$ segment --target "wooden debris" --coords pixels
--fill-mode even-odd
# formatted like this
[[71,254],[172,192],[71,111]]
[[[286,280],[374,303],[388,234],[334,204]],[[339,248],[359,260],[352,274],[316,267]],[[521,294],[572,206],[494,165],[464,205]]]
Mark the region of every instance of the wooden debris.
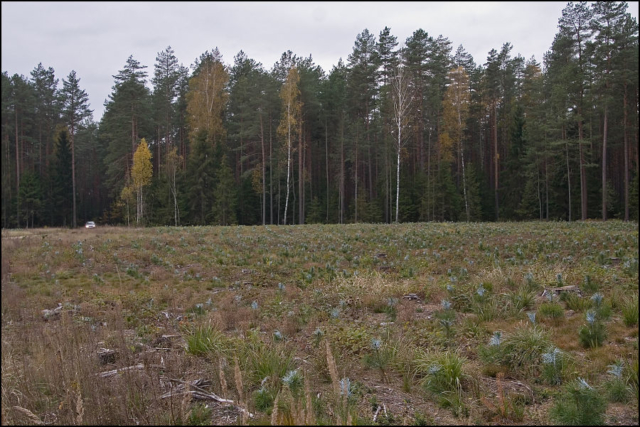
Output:
[[207,381],[200,379],[188,382],[182,380],[163,377],[160,378],[164,380],[177,383],[179,384],[172,390],[162,395],[161,400],[175,396],[191,395],[192,399],[203,400],[211,400],[220,403],[225,403],[233,406],[240,411],[247,414],[252,419],[254,415],[245,409],[235,404],[233,400],[221,398],[215,394],[204,389],[202,387],[211,384]]
[[127,367],[104,372],[96,374],[102,378],[110,377],[122,372],[130,370],[135,370],[144,369],[144,365],[141,363],[136,365]]
[[420,299],[415,293],[411,293],[403,296],[404,299],[413,300],[417,300],[419,301]]
[[582,296],[582,293],[578,286],[573,285],[569,285],[571,286],[566,286],[562,287],[545,289],[542,294],[541,296],[544,296],[550,293],[557,295],[559,295],[564,292],[573,292],[579,295],[580,296]]
[[53,320],[59,318],[61,312],[63,308],[62,304],[58,302],[58,307],[55,307],[57,308],[51,310],[47,309],[43,309],[41,313],[43,317],[44,321]]
[[377,408],[373,417],[373,423],[375,423],[379,412],[382,407],[379,405],[377,405]]
[[100,363],[104,365],[104,364],[115,363],[116,357],[116,351],[114,350],[109,349],[105,348],[100,348],[97,352]]

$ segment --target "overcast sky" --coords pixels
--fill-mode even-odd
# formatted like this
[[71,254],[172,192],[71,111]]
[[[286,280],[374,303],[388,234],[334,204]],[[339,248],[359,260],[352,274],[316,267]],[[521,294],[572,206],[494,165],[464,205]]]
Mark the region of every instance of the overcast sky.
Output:
[[[385,26],[389,27],[401,46],[414,31],[421,28],[431,36],[443,35],[452,42],[453,52],[461,43],[478,64],[483,64],[490,49],[499,50],[506,41],[513,45],[512,55],[521,54],[526,60],[533,56],[540,62],[550,46],[557,31],[557,23],[566,2],[186,2],[8,2],[2,1],[2,72],[27,76],[41,62],[45,68],[53,67],[60,82],[74,69],[81,80],[80,85],[88,94],[95,121],[99,121],[104,111],[104,103],[114,83],[113,76],[121,70],[130,54],[146,67],[151,78],[157,53],[171,45],[180,63],[188,67],[205,51],[218,47],[226,64],[232,64],[234,56],[241,50],[269,70],[287,49],[299,56],[311,56],[328,73],[341,57],[345,61],[353,48],[356,36],[366,28],[377,37]],[[629,3],[628,11],[638,20],[638,1]]]

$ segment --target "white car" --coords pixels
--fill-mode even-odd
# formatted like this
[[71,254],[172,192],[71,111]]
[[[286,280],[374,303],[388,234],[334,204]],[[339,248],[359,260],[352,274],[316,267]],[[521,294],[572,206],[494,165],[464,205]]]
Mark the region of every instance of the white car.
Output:
[[91,221],[90,221],[86,223],[85,228],[89,229],[90,228],[94,228],[96,227],[95,222]]

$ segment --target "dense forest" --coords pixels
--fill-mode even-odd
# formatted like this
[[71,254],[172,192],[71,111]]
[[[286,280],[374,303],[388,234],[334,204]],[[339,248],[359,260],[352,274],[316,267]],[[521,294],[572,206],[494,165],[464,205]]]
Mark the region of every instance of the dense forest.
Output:
[[158,53],[152,72],[130,55],[116,76],[100,122],[93,122],[87,94],[74,70],[60,82],[53,69],[38,63],[29,77],[2,72],[2,228],[75,226],[91,219],[101,224],[149,225],[286,224],[366,222],[572,220],[620,218],[638,220],[638,130],[639,124],[638,27],[625,2],[571,2],[563,9],[554,41],[540,62],[515,55],[510,42],[489,51],[484,64],[477,64],[461,45],[456,48],[442,35],[435,37],[418,28],[402,45],[386,26],[377,36],[366,29],[356,36],[352,52],[327,72],[307,58],[286,51],[270,70],[240,51],[228,65],[217,48],[205,52],[189,67],[181,66],[170,46]]

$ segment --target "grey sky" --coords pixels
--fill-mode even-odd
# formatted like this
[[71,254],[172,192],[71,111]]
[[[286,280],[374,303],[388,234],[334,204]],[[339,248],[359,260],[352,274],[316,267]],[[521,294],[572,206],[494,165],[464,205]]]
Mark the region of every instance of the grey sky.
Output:
[[[58,79],[66,78],[71,70],[76,70],[82,88],[88,93],[95,120],[99,120],[104,110],[103,104],[113,85],[113,76],[122,69],[129,54],[146,67],[152,77],[156,54],[171,45],[180,63],[188,67],[205,51],[218,47],[226,64],[232,64],[234,56],[241,50],[269,70],[287,49],[299,56],[307,57],[311,54],[315,62],[327,72],[343,57],[344,62],[352,51],[356,36],[366,28],[377,37],[387,25],[401,46],[415,30],[422,28],[432,36],[442,35],[451,41],[454,51],[461,43],[478,64],[483,64],[491,48],[499,50],[506,41],[513,45],[512,56],[519,54],[528,59],[534,54],[539,63],[550,46],[557,31],[557,23],[567,2],[557,2],[2,2],[2,70],[27,76],[41,61],[45,68],[54,67]],[[628,11],[638,20],[638,2],[629,2]]]

